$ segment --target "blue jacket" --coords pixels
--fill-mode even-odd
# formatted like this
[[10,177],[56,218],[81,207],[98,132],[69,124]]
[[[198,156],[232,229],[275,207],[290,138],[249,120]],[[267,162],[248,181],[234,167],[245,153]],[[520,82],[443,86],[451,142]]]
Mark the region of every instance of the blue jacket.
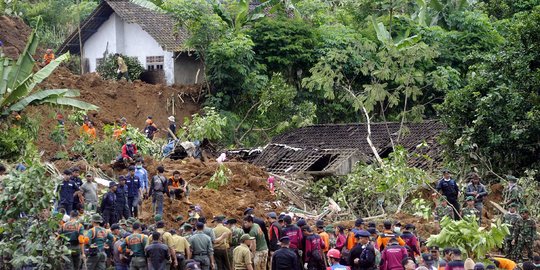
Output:
[[78,191],[79,190],[79,186],[74,182],[70,180],[68,181],[63,181],[58,185],[57,189],[59,193],[59,197],[60,203],[73,203],[74,201],[74,193]]
[[137,167],[135,170],[135,176],[139,178],[141,182],[141,188],[144,189],[148,189],[149,187],[148,177],[148,173],[146,169],[142,168],[138,169]]
[[128,193],[128,187],[127,185],[121,186],[119,184],[115,193],[116,198],[115,200],[116,208],[120,210],[124,210],[124,206],[127,206],[128,199],[127,201]]
[[457,200],[458,195],[459,191],[459,188],[456,183],[455,180],[451,179],[447,181],[444,179],[440,179],[437,185],[436,190],[440,192],[450,200]]
[[142,185],[141,180],[136,175],[132,177],[129,174],[125,176],[126,180],[126,184],[128,187],[128,197],[135,197],[139,195],[139,189],[141,189]]

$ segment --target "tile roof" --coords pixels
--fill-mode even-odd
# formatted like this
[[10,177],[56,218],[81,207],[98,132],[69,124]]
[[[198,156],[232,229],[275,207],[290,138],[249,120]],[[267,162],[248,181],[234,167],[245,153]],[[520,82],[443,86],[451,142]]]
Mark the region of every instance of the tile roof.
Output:
[[[112,13],[116,13],[124,22],[137,24],[160,44],[164,50],[176,52],[182,50],[182,46],[188,37],[188,35],[184,28],[176,29],[175,24],[175,20],[169,15],[165,13],[161,13],[135,4],[127,0],[103,0],[88,18],[81,22],[81,35],[84,43],[93,34],[97,31],[100,26],[109,18]],[[80,51],[77,30],[66,39],[57,52],[60,54],[69,51],[76,54]]]
[[[341,162],[347,161],[351,156],[356,155],[365,162],[371,162],[373,155],[372,151],[366,139],[367,135],[367,124],[335,124],[315,125],[297,129],[273,138],[271,142],[253,162],[257,165],[265,167],[268,171],[276,173],[294,173],[306,171],[331,171],[337,168]],[[401,133],[400,142],[396,142],[401,123],[371,123],[371,139],[378,152],[382,157],[386,157],[392,150],[391,138],[396,145],[400,144],[411,153],[426,154],[431,157],[431,161],[421,158],[410,158],[409,165],[426,169],[442,161],[440,146],[437,140],[438,135],[446,129],[442,123],[435,121],[427,121],[420,123],[405,123]],[[428,144],[428,148],[418,148],[424,141]],[[319,166],[324,159],[324,166]]]

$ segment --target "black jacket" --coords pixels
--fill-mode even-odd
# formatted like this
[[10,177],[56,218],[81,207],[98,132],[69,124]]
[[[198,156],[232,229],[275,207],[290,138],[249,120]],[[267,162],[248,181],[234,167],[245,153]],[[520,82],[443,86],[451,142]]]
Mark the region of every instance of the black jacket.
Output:
[[[375,269],[375,261],[376,257],[373,245],[369,243],[365,246],[358,244],[350,251],[349,264],[352,270],[368,270]],[[354,260],[358,258],[360,263],[356,264],[355,265]]]
[[272,263],[271,270],[299,270],[300,266],[299,264],[298,257],[294,251],[292,249],[288,248],[281,248],[276,251],[275,252],[272,258]]

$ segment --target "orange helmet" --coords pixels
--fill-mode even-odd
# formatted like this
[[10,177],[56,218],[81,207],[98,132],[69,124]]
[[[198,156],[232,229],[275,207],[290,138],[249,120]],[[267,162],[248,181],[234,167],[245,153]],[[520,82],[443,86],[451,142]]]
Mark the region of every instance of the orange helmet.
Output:
[[146,122],[146,124],[151,125],[153,123],[152,119],[147,119]]
[[331,258],[340,259],[341,257],[340,251],[336,249],[330,249],[327,254],[328,257]]

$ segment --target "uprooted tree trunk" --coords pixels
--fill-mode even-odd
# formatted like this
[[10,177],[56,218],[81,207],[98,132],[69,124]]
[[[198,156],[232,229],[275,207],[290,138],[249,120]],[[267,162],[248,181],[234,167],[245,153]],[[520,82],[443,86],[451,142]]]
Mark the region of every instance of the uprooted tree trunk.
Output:
[[364,113],[366,118],[367,128],[367,135],[366,139],[375,157],[379,164],[380,165],[384,164],[383,163],[383,161],[380,156],[377,150],[373,144],[371,140],[371,131],[370,120],[369,115],[365,106],[362,106],[362,109]]

